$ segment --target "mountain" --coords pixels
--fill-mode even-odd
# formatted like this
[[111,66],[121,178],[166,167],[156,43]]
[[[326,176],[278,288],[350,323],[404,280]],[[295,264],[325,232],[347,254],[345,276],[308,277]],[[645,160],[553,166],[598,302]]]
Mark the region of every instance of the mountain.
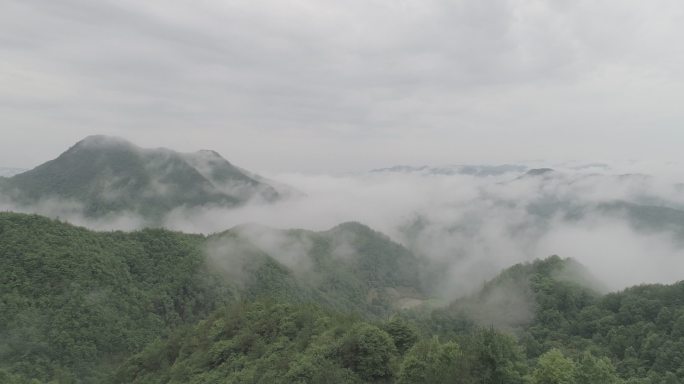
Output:
[[207,205],[236,206],[252,199],[273,202],[281,197],[277,190],[263,181],[249,176],[213,151],[205,150],[193,153],[180,153],[166,149],[145,149],[119,138],[103,136],[89,136],[76,144],[56,158],[33,169],[5,179],[0,179],[0,191],[19,206],[29,207],[37,203],[68,203],[80,206],[84,215],[91,217],[100,217],[113,213],[128,212],[138,214],[146,218],[158,219],[175,208]]
[[57,382],[99,382],[125,359],[156,339],[205,318],[217,308],[243,301],[267,300],[310,305],[370,319],[384,318],[413,301],[425,298],[420,283],[420,261],[404,248],[380,233],[358,223],[344,223],[328,231],[278,230],[251,225],[238,227],[208,237],[154,229],[131,232],[96,232],[36,215],[0,213],[0,364],[0,383],[3,369],[24,377]]

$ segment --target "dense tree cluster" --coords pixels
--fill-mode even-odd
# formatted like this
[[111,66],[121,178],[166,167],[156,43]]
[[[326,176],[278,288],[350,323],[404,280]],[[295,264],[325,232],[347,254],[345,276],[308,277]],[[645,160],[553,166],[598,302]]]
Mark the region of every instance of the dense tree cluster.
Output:
[[[434,383],[522,383],[527,369],[523,352],[512,337],[490,329],[480,330],[464,336],[461,340],[442,342],[435,338],[405,337],[412,332],[412,326],[395,319],[382,323],[371,323],[362,319],[334,314],[315,307],[268,302],[241,303],[219,312],[193,329],[152,345],[123,365],[114,378],[115,383],[202,383],[215,382],[238,383]],[[404,328],[401,332],[388,333],[386,329],[398,330]],[[398,344],[408,348],[402,353]]]
[[[278,261],[277,257],[234,230],[208,237],[151,229],[135,232],[95,232],[35,215],[0,213],[0,382],[13,384],[36,383],[350,383],[579,384],[618,383],[647,384],[684,382],[684,282],[670,285],[644,285],[602,295],[584,268],[570,260],[553,257],[508,268],[474,295],[437,309],[424,306],[402,310],[401,291],[420,298],[427,294],[421,284],[423,262],[401,246],[360,224],[348,223],[325,232],[287,231],[278,234],[306,241],[307,270],[297,271]],[[524,306],[524,316],[511,316],[513,309]],[[209,247],[220,259],[207,259]],[[344,239],[344,255],[340,256],[340,239]]]
[[2,276],[0,287],[0,366],[10,366],[14,372],[44,380],[52,378],[62,383],[77,379],[94,380],[120,362],[121,358],[141,348],[175,326],[197,321],[231,298],[231,293],[216,280],[209,278],[197,278],[203,267],[203,257],[197,246],[203,237],[152,229],[131,233],[97,233],[32,215],[0,214],[0,269]]
[[[576,262],[553,256],[543,260],[513,266],[485,285],[482,291],[473,297],[455,302],[447,309],[435,310],[428,314],[413,315],[427,331],[446,337],[453,337],[476,328],[478,319],[469,318],[469,312],[488,299],[487,293],[496,292],[499,285],[509,291],[512,287],[518,287],[531,303],[532,315],[525,324],[516,323],[509,329],[525,352],[534,372],[532,378],[538,382],[572,382],[582,383],[619,381],[617,377],[636,383],[684,382],[684,339],[681,332],[682,316],[684,309],[684,281],[670,285],[644,285],[632,287],[620,292],[601,294],[595,290],[597,285]],[[561,366],[567,367],[562,370],[566,377],[555,371]]]
[[[341,225],[328,232],[286,231],[282,236],[305,237],[312,245],[307,256],[309,270],[294,272],[234,230],[208,237],[154,229],[131,232],[95,232],[36,215],[0,213],[0,367],[13,375],[62,382],[97,382],[126,358],[159,337],[167,335],[177,327],[197,322],[222,305],[239,300],[263,299],[299,303],[313,303],[342,312],[360,313],[368,317],[386,316],[393,310],[392,295],[386,294],[386,287],[406,287],[412,292],[420,292],[414,272],[417,261],[407,250],[367,227],[353,223]],[[341,257],[336,255],[339,237],[353,244],[353,250]],[[231,246],[216,252],[212,261],[207,260],[207,247],[227,242]]]

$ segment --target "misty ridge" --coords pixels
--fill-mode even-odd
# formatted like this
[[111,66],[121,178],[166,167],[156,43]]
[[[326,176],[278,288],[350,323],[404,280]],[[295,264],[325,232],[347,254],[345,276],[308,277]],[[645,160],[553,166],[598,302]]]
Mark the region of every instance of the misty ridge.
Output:
[[[668,169],[641,165],[613,166],[601,163],[551,165],[531,164],[428,166],[395,166],[351,174],[272,174],[267,179],[235,166],[210,149],[184,155],[167,149],[144,149],[119,138],[92,135],[76,144],[59,157],[32,170],[0,180],[0,210],[36,213],[97,230],[136,230],[148,227],[161,227],[190,233],[213,234],[233,228],[244,237],[294,271],[306,271],[308,263],[306,256],[312,244],[307,239],[286,235],[281,230],[298,228],[322,232],[345,222],[359,222],[381,232],[441,272],[431,284],[432,293],[448,301],[474,292],[502,270],[514,264],[554,255],[571,258],[586,266],[610,292],[640,283],[672,283],[680,280],[684,264],[684,197],[681,183],[667,173]],[[351,243],[340,238],[340,244]]]

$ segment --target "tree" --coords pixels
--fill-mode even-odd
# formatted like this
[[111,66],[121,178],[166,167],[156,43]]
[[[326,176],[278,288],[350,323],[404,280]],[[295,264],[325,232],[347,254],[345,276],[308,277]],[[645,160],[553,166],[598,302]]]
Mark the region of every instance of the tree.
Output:
[[577,371],[575,363],[571,360],[565,357],[561,351],[557,349],[553,349],[540,356],[537,363],[537,367],[532,374],[532,382],[535,384],[576,384],[575,378]]
[[402,355],[414,345],[418,339],[418,335],[416,329],[410,324],[404,320],[398,317],[395,317],[383,325],[383,330],[387,332],[393,340],[398,352]]
[[360,324],[351,329],[342,341],[339,350],[339,355],[342,361],[343,366],[350,369],[359,375],[363,380],[372,381],[391,378],[393,375],[392,363],[396,354],[396,348],[390,336],[384,331],[375,326],[364,324]]
[[467,360],[465,363],[470,376],[477,378],[477,382],[485,384],[513,383],[522,383],[526,368],[523,354],[515,339],[511,336],[492,329],[483,329],[466,338],[464,346],[464,355]]
[[397,383],[400,384],[416,384],[427,383],[440,384],[453,383],[462,375],[461,352],[457,344],[453,342],[449,342],[442,344],[435,338],[419,342],[410,349],[403,360]]
[[598,358],[593,356],[590,352],[586,352],[581,355],[576,377],[578,383],[587,384],[618,384],[622,382],[615,372],[615,368],[609,359],[605,357]]

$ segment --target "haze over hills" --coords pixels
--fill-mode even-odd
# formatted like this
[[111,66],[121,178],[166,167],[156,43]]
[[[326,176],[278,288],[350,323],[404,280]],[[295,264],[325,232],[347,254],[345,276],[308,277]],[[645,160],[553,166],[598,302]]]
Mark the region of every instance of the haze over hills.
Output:
[[508,329],[518,332],[524,329],[539,318],[536,314],[546,302],[538,298],[541,278],[547,279],[547,282],[561,286],[570,286],[577,290],[580,296],[596,297],[608,291],[602,284],[586,267],[572,259],[563,259],[555,255],[543,260],[531,263],[517,264],[501,272],[494,278],[486,282],[481,289],[470,295],[453,300],[444,310],[454,316],[466,319],[480,325],[491,325],[501,329]]
[[[280,228],[302,228],[320,231],[348,221],[359,221],[381,231],[422,257],[441,263],[439,272],[453,276],[443,289],[459,295],[472,290],[483,280],[490,278],[512,262],[522,262],[556,253],[574,257],[592,268],[612,290],[640,282],[674,282],[678,277],[677,268],[662,268],[666,264],[684,267],[684,203],[679,186],[642,173],[611,173],[613,169],[604,164],[571,165],[555,168],[521,165],[461,165],[454,167],[392,167],[382,171],[351,175],[281,174],[273,177],[285,183],[274,182],[234,166],[212,150],[186,154],[164,149],[142,149],[121,139],[93,136],[79,143],[54,160],[25,173],[1,180],[4,199],[0,197],[0,209],[39,213],[96,229],[133,229],[156,226],[188,232],[210,234],[249,222]],[[596,258],[590,244],[600,244],[610,258],[622,253],[623,262],[633,266],[623,275],[614,275],[601,258]],[[295,188],[308,194],[297,194]]]
[[181,207],[213,206],[234,207],[251,200],[272,202],[281,198],[282,194],[263,179],[258,179],[237,168],[214,151],[204,150],[193,153],[180,153],[166,149],[146,149],[138,147],[121,138],[102,136],[89,136],[76,144],[56,158],[28,171],[0,180],[0,191],[17,205],[24,207],[41,204],[60,203],[72,204],[80,208],[86,217],[99,217],[124,212],[137,214],[147,219],[159,219],[174,209]]
[[[480,274],[482,279],[489,279],[510,260],[525,261],[532,255],[542,257],[555,253],[571,256],[590,266],[612,290],[641,282],[674,282],[682,278],[680,272],[684,266],[684,202],[678,180],[665,177],[661,174],[625,173],[610,173],[614,170],[592,165],[588,167],[531,168],[527,171],[484,177],[459,174],[437,175],[433,173],[388,172],[368,178],[368,196],[385,184],[401,191],[420,190],[416,195],[405,194],[393,204],[385,203],[402,214],[396,214],[391,224],[369,213],[364,220],[391,234],[416,253],[445,262],[444,269],[452,269],[459,286],[450,288],[462,292],[463,287],[473,289],[473,284],[465,284]],[[606,261],[609,258],[629,265],[622,274],[614,274]],[[595,257],[596,248],[603,249],[602,257]],[[385,202],[375,199],[376,205],[382,207]],[[430,197],[421,200],[420,194]]]

